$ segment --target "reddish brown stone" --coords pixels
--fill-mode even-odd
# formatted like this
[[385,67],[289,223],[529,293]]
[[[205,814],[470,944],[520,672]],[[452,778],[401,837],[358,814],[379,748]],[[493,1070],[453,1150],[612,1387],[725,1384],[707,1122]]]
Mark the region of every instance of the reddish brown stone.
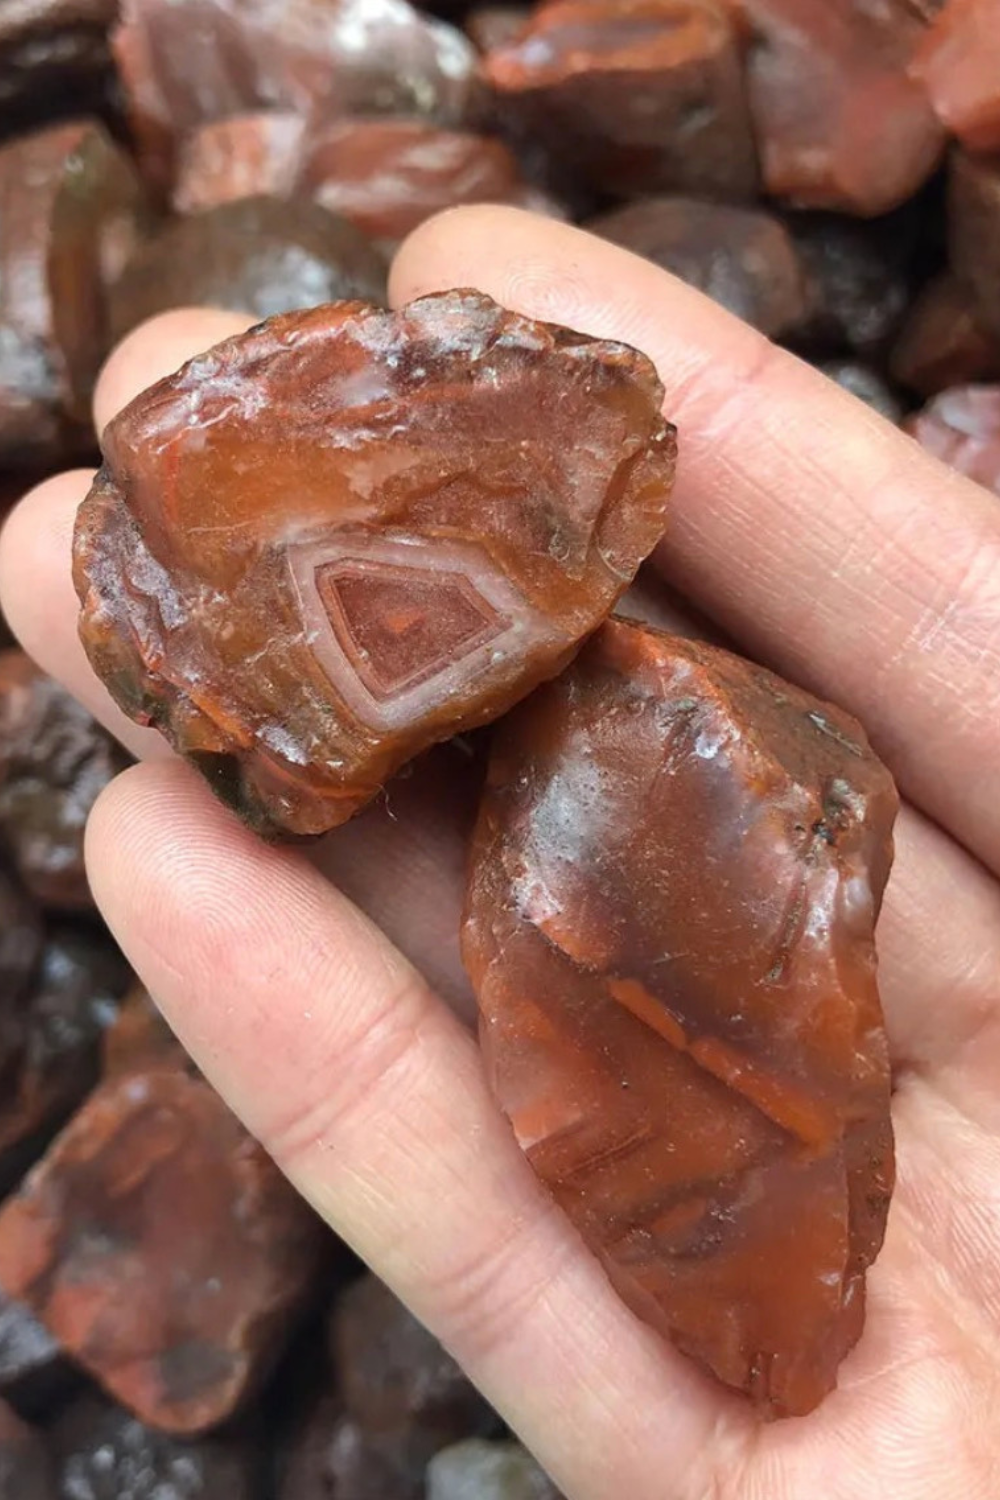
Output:
[[58,1500],[58,1494],[50,1461],[40,1435],[27,1426],[7,1407],[0,1402],[0,1500]]
[[680,197],[660,197],[639,201],[591,221],[587,226],[593,232],[652,261],[697,288],[769,336],[777,337],[802,324],[807,312],[805,281],[800,257],[783,223],[766,211],[716,204]]
[[373,796],[391,772],[424,747],[495,718],[563,665],[616,600],[662,532],[675,455],[674,431],[660,416],[662,389],[650,362],[632,349],[515,316],[474,291],[424,297],[396,314],[352,303],[283,318],[217,347],[133,402],[104,432],[106,465],[77,518],[75,579],[83,607],[81,634],[92,661],[127,714],[158,726],[212,778],[218,790],[258,826],[315,834],[343,821]]
[[983,326],[975,299],[964,283],[950,273],[942,273],[929,284],[911,307],[892,351],[890,365],[892,376],[902,385],[926,397],[960,384],[1000,378],[1000,336],[994,336]]
[[24,885],[44,905],[65,908],[86,908],[92,904],[84,865],[83,842],[86,820],[99,793],[129,761],[115,741],[69,693],[35,666],[23,652],[14,649],[0,652],[0,842],[10,856]]
[[142,221],[142,203],[136,177],[125,158],[94,122],[75,122],[40,132],[0,149],[0,464],[58,463],[90,445],[89,401],[97,371],[109,347],[105,290],[134,244]]
[[350,298],[384,299],[387,267],[381,254],[356,227],[309,202],[290,203],[270,198],[246,198],[171,223],[137,250],[111,294],[111,319],[116,339],[148,318],[175,307],[199,305],[225,308],[266,318],[277,313]]
[[905,427],[924,448],[965,475],[1000,495],[1000,385],[970,385],[940,392],[923,410],[907,420]]
[[546,145],[554,158],[593,188],[617,197],[676,190],[706,196],[738,199],[753,196],[757,181],[756,155],[748,115],[739,45],[731,17],[711,0],[557,0],[535,12],[527,29],[484,59],[484,77],[496,95],[501,115],[522,133]]
[[924,82],[940,120],[972,150],[1000,151],[1000,22],[995,0],[949,0],[924,38],[913,61],[912,73]]
[[95,1091],[20,1189],[0,1210],[0,1284],[31,1307],[65,1348],[141,1420],[165,1431],[194,1434],[223,1422],[244,1401],[270,1367],[321,1267],[326,1232],[209,1086],[178,1071],[157,1070],[112,1080]]
[[329,128],[313,143],[302,172],[300,188],[329,210],[344,216],[377,241],[399,241],[431,215],[454,205],[478,202],[510,202],[525,190],[516,159],[500,140],[467,132],[445,131],[417,120],[346,120]]
[[462,121],[471,106],[474,78],[475,49],[457,29],[420,14],[404,0],[326,0],[322,5],[310,0],[122,0],[122,22],[112,39],[144,165],[152,181],[170,183],[178,141],[202,124],[264,108],[285,110],[319,123],[351,113],[415,114],[447,125]]
[[193,1068],[184,1049],[173,1034],[155,1003],[144,988],[137,984],[127,994],[113,1022],[104,1034],[102,1052],[103,1073],[108,1078],[131,1072],[148,1072],[159,1068],[176,1069]]
[[187,137],[180,151],[173,201],[176,209],[184,215],[244,198],[261,196],[279,198],[291,195],[297,178],[306,127],[305,117],[289,113],[259,112],[204,124]]
[[887,0],[876,7],[861,0],[741,0],[754,32],[748,67],[749,93],[767,192],[801,206],[840,209],[857,215],[885,214],[911,196],[931,174],[943,153],[944,133],[922,84],[906,71],[925,28],[906,0]]
[[873,928],[891,859],[896,790],[853,719],[725,651],[613,621],[597,634],[568,672],[525,704],[497,732],[486,798],[474,843],[463,950],[481,1005],[481,1037],[490,1081],[533,1167],[572,1219],[635,1311],[771,1416],[807,1412],[834,1386],[838,1364],[862,1332],[865,1270],[880,1248],[893,1177],[889,1063],[876,986]]
[[949,246],[952,268],[972,292],[979,316],[992,334],[1000,338],[1000,156],[978,157],[956,150],[952,158],[949,185]]
[[49,1436],[58,1473],[62,1500],[258,1500],[263,1493],[261,1478],[263,1462],[257,1445],[241,1430],[194,1441],[184,1441],[149,1428],[124,1411],[89,1395],[73,1405],[50,1429]]
[[465,26],[466,33],[481,52],[485,53],[512,43],[530,19],[531,7],[524,5],[486,5],[474,8],[466,19]]

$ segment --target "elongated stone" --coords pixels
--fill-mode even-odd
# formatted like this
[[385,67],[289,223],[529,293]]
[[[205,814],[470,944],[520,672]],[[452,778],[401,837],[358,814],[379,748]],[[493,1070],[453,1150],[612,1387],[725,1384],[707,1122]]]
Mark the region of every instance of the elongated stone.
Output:
[[730,1386],[746,1391],[768,1415],[807,1413],[834,1386],[838,1365],[862,1332],[865,1272],[880,1248],[893,1177],[889,1064],[875,977],[873,929],[891,860],[896,794],[890,778],[849,716],[722,650],[613,620],[596,635],[570,670],[523,705],[497,732],[486,795],[475,835],[463,951],[480,1003],[481,1039],[490,1082],[533,1168],[573,1220],[633,1309]]
[[91,660],[127,714],[161,728],[247,819],[264,828],[317,834],[345,820],[376,793],[389,774],[427,745],[491,720],[561,669],[618,598],[662,532],[676,453],[673,430],[661,417],[662,388],[650,362],[632,349],[515,316],[476,292],[453,292],[425,298],[394,314],[353,302],[274,320],[204,355],[130,404],[104,432],[105,466],[78,515],[74,576],[82,604],[81,635]]

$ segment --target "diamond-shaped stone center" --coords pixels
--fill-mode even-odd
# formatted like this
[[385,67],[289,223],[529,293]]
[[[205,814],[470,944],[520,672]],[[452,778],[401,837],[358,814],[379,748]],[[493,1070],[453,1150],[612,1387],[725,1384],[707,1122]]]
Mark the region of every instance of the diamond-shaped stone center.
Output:
[[413,568],[371,559],[335,562],[317,570],[316,587],[342,649],[368,693],[384,701],[445,671],[505,629],[510,623],[479,592],[464,573]]

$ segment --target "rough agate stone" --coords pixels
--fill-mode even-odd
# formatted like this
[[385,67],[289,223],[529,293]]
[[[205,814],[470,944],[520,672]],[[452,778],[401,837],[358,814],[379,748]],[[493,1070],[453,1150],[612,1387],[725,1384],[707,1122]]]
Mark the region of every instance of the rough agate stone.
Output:
[[0,117],[5,131],[24,128],[34,121],[88,113],[105,100],[112,75],[108,36],[117,8],[116,0],[7,0],[0,8]]
[[927,451],[1000,496],[1000,385],[969,385],[943,391],[904,424],[907,430]]
[[893,377],[902,385],[927,398],[957,385],[997,379],[1000,375],[1000,334],[994,335],[984,326],[975,298],[963,282],[950,273],[943,273],[931,281],[910,308],[891,353],[890,368]]
[[34,1311],[62,1346],[143,1422],[168,1432],[194,1434],[220,1424],[246,1399],[270,1368],[322,1266],[325,1232],[261,1148],[252,1141],[208,1085],[179,1071],[159,1070],[112,1079],[94,1092],[13,1197],[0,1207],[0,1285]]
[[941,121],[972,150],[1000,151],[1000,25],[995,0],[950,0],[940,12],[917,51],[911,70],[926,86]]
[[152,316],[178,306],[214,306],[264,317],[333,301],[356,298],[382,300],[385,294],[386,264],[376,247],[353,225],[314,204],[259,197],[224,203],[213,209],[171,222],[135,252],[111,294],[111,321],[116,340]]
[[128,762],[126,754],[74,697],[34,665],[22,650],[0,651],[0,843],[12,861],[23,884],[45,906],[72,909],[92,906],[84,863],[83,844],[86,821],[99,793]]
[[239,199],[259,196],[281,198],[289,195],[297,179],[307,124],[303,116],[285,112],[261,111],[204,124],[188,136],[181,147],[173,196],[174,209],[185,215]]
[[804,268],[808,314],[790,342],[832,353],[848,351],[879,361],[899,328],[910,298],[906,245],[893,220],[878,224],[861,223],[825,214],[790,215],[789,228]]
[[729,13],[711,0],[556,0],[535,11],[527,27],[510,42],[490,52],[483,62],[484,79],[496,95],[499,112],[521,135],[545,144],[554,159],[589,187],[618,198],[674,190],[729,200],[751,197],[757,186],[757,168],[736,31]]
[[781,220],[764,211],[679,197],[659,197],[641,200],[590,221],[587,229],[648,259],[693,285],[770,337],[777,337],[802,324],[807,312],[805,277],[798,252]]
[[974,297],[979,316],[992,334],[1000,338],[1000,154],[989,157],[974,156],[956,149],[952,159],[949,180],[948,212],[950,261],[955,273],[965,282]]
[[171,182],[178,142],[199,125],[267,107],[297,114],[315,123],[353,113],[412,114],[449,125],[463,121],[473,104],[476,53],[470,42],[456,28],[423,15],[404,0],[326,0],[321,5],[312,0],[121,0],[121,22],[112,40],[143,165],[151,180],[165,186]]
[[59,1500],[54,1474],[41,1435],[21,1421],[8,1407],[0,1403],[0,1500]]
[[889,1062],[875,978],[873,928],[891,861],[896,790],[852,718],[724,651],[614,620],[595,636],[569,671],[526,703],[498,731],[474,846],[463,948],[480,1004],[482,1046],[492,1086],[532,1166],[583,1234],[634,1311],[770,1416],[808,1412],[834,1386],[839,1363],[861,1334],[865,1272],[880,1248],[893,1179]]
[[133,1072],[147,1072],[161,1068],[195,1070],[185,1050],[176,1038],[152,998],[141,985],[136,984],[125,997],[112,1023],[104,1033],[102,1045],[102,1070],[106,1078]]
[[137,179],[126,158],[94,122],[72,122],[20,139],[0,149],[0,464],[51,466],[89,447],[89,402],[97,372],[110,346],[105,293],[141,233],[145,208]]
[[800,206],[837,209],[864,216],[886,213],[911,196],[932,173],[944,148],[944,133],[923,85],[906,71],[924,31],[922,20],[905,0],[886,0],[877,6],[857,0],[739,0],[753,30],[748,63],[749,93],[766,191]]
[[660,414],[662,388],[649,360],[632,349],[515,316],[474,291],[427,296],[395,314],[352,303],[281,318],[217,347],[134,401],[104,433],[105,464],[78,516],[74,577],[82,604],[81,635],[90,659],[124,710],[139,722],[157,724],[247,818],[260,827],[313,835],[344,821],[375,794],[391,772],[428,745],[495,718],[562,667],[614,603],[661,535],[676,454],[673,430]]

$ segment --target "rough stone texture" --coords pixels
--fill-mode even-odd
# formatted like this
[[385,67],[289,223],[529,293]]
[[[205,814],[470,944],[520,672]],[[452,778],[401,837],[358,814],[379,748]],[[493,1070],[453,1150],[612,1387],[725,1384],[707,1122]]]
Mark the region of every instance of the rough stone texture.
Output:
[[553,158],[590,187],[618,198],[673,190],[726,199],[752,197],[758,181],[738,38],[730,15],[711,0],[557,0],[534,13],[526,30],[484,58],[483,76],[496,95],[499,113],[521,134],[547,146]]
[[25,1418],[43,1414],[70,1391],[79,1377],[49,1332],[22,1304],[11,1298],[0,1287],[0,1397]]
[[53,466],[91,447],[89,403],[95,377],[109,347],[105,290],[127,257],[144,223],[144,206],[137,179],[127,160],[94,122],[74,122],[29,135],[0,149],[0,464]]
[[949,0],[929,29],[915,55],[912,71],[926,86],[937,113],[945,126],[973,150],[1000,150],[1000,27],[995,0]]
[[951,160],[948,209],[950,259],[953,269],[970,289],[983,323],[993,335],[1000,337],[1000,155],[978,158],[956,149]]
[[414,1450],[396,1434],[370,1434],[353,1418],[345,1414],[335,1396],[321,1401],[296,1435],[279,1488],[279,1500],[424,1500],[424,1479],[429,1454],[421,1449]]
[[112,292],[111,311],[113,332],[118,339],[147,318],[177,306],[205,305],[252,313],[261,318],[342,299],[364,298],[379,301],[385,296],[386,265],[382,256],[358,229],[314,204],[258,197],[223,203],[214,209],[172,222],[137,250]]
[[146,1072],[160,1068],[195,1070],[185,1050],[175,1037],[152,998],[140,984],[136,984],[125,997],[114,1021],[104,1033],[102,1052],[103,1074],[108,1078],[131,1072]]
[[5,132],[25,128],[31,121],[88,112],[103,102],[112,76],[108,32],[116,14],[117,0],[5,0],[0,7],[0,128]]
[[0,1283],[35,1312],[65,1348],[142,1421],[165,1431],[192,1434],[226,1420],[268,1372],[321,1268],[327,1233],[206,1083],[178,1071],[157,1070],[111,1080],[93,1093],[15,1196],[0,1207]]
[[832,353],[850,350],[862,356],[880,358],[901,324],[910,296],[905,249],[893,224],[870,225],[820,214],[791,218],[789,227],[805,268],[809,314],[794,340]]
[[470,1439],[440,1451],[430,1462],[427,1472],[426,1500],[560,1500],[559,1492],[528,1452],[517,1442],[489,1442],[478,1439]]
[[202,125],[185,140],[180,150],[173,199],[174,207],[183,214],[210,209],[224,203],[250,197],[284,197],[290,195],[297,179],[307,123],[302,115],[270,111],[246,114]]
[[909,309],[891,354],[890,371],[900,384],[926,397],[960,384],[1000,378],[1000,335],[994,335],[983,325],[976,300],[964,283],[950,273],[943,273],[931,281]]
[[40,1435],[27,1426],[7,1407],[0,1402],[0,1500],[58,1500],[51,1464]]
[[94,1397],[86,1397],[64,1413],[49,1434],[58,1471],[60,1500],[259,1500],[263,1492],[260,1481],[261,1459],[253,1443],[242,1434],[233,1432],[197,1441],[183,1441],[145,1426],[131,1415]]
[[134,401],[104,432],[105,465],[78,516],[74,576],[83,607],[80,631],[91,661],[125,711],[139,722],[156,724],[209,775],[217,789],[256,825],[304,834],[324,832],[364,805],[395,769],[428,745],[495,718],[562,667],[616,600],[662,533],[675,456],[674,430],[660,416],[662,389],[650,362],[632,349],[518,317],[476,292],[453,292],[423,299],[394,314],[352,303],[276,320],[206,354]]
[[925,449],[1000,496],[1000,385],[970,385],[947,390],[937,395],[923,410],[907,420],[904,426]]
[[466,33],[480,51],[486,53],[512,42],[529,20],[531,13],[530,6],[506,5],[487,5],[474,8],[466,18],[465,27]]
[[893,423],[898,423],[902,418],[905,409],[899,398],[885,379],[872,367],[856,361],[840,360],[825,362],[819,366],[828,377]]
[[375,240],[397,242],[431,215],[454,205],[479,202],[514,202],[524,195],[525,188],[516,159],[501,140],[469,132],[445,131],[421,121],[391,120],[349,120],[333,125],[314,141],[304,163],[299,187],[326,208],[350,220]]
[[56,926],[46,934],[39,963],[31,983],[17,1006],[8,1007],[7,1043],[3,1059],[4,1090],[0,1096],[0,1164],[14,1147],[42,1131],[51,1132],[85,1097],[99,1077],[100,1040],[104,1031],[116,1015],[118,1002],[128,984],[129,970],[121,954],[104,930]]
[[880,1248],[893,1177],[889,1061],[875,980],[874,924],[891,861],[896,792],[850,717],[726,652],[616,621],[600,631],[569,671],[525,705],[498,730],[472,858],[463,951],[480,1003],[481,1037],[491,1085],[534,1169],[589,1242],[632,1309],[769,1415],[807,1413],[832,1388],[840,1361],[861,1335],[865,1270]]
[[84,866],[83,843],[85,823],[98,794],[129,761],[124,752],[73,696],[34,665],[21,650],[0,651],[0,844],[11,858],[24,885],[44,905],[63,908],[86,908],[92,904]]
[[406,0],[328,0],[323,5],[311,0],[122,0],[122,21],[112,38],[144,166],[151,179],[167,186],[172,176],[177,142],[201,124],[263,108],[288,110],[316,123],[352,113],[413,114],[447,125],[462,121],[472,107],[475,51],[460,31],[417,12]]
[[652,261],[703,292],[771,337],[777,337],[802,324],[807,314],[805,279],[799,255],[785,226],[774,215],[762,210],[710,203],[682,197],[656,197],[636,202],[588,222],[587,229]]
[[748,59],[749,93],[766,191],[800,206],[838,209],[865,216],[885,213],[910,197],[933,172],[944,147],[944,133],[922,84],[908,75],[907,67],[923,34],[924,24],[905,0],[883,0],[876,6],[865,0],[740,0],[754,32]]
[[20,1044],[22,1020],[20,1002],[25,994],[36,968],[42,945],[42,935],[38,914],[6,874],[0,868],[0,1076],[6,1073],[12,1053]]

